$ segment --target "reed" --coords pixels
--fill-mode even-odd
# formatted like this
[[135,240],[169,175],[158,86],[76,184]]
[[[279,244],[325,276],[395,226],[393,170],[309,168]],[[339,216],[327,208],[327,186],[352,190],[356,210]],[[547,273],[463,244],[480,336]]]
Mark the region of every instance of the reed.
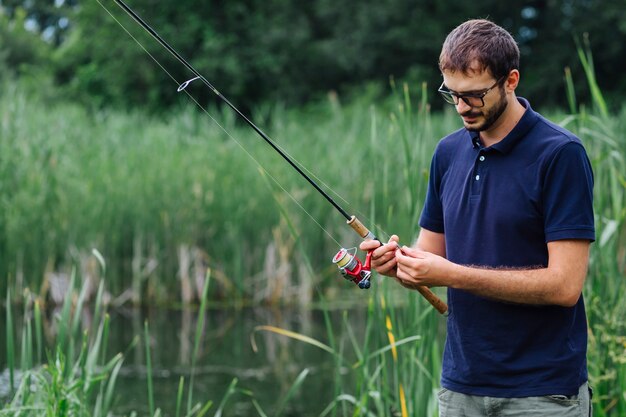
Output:
[[[318,405],[320,416],[338,415],[342,416],[357,415],[371,416],[386,415],[408,416],[412,415],[435,416],[437,411],[434,395],[438,386],[438,376],[440,369],[440,344],[443,318],[414,294],[393,295],[392,285],[383,281],[378,283],[379,287],[370,292],[367,301],[369,308],[364,322],[359,318],[351,318],[348,312],[344,312],[342,326],[338,329],[327,323],[330,342],[314,339],[308,336],[269,326],[258,326],[255,332],[272,332],[278,337],[287,337],[323,350],[336,357],[335,398],[327,405]],[[344,336],[338,344],[334,339],[339,334]],[[295,382],[288,394],[294,395]],[[307,410],[313,415],[315,410]],[[276,405],[278,411],[283,409]]]
[[[49,104],[9,83],[0,96],[0,170],[2,209],[0,216],[0,274],[14,282],[14,296],[29,287],[35,293],[50,291],[62,276],[70,276],[77,257],[96,248],[108,260],[108,288],[115,298],[129,289],[132,301],[174,302],[180,298],[178,251],[182,245],[196,251],[201,264],[212,269],[217,280],[208,297],[214,300],[226,298],[244,303],[255,298],[254,289],[268,283],[263,270],[268,242],[274,241],[274,231],[290,235],[289,228],[306,237],[292,254],[308,253],[312,264],[327,264],[329,255],[337,251],[335,240],[348,247],[356,242],[340,216],[254,134],[236,123],[226,110],[209,110],[228,132],[224,132],[208,118],[188,105],[159,119],[136,112],[124,113],[106,110],[90,113],[70,103]],[[415,118],[404,103],[400,109],[395,103],[373,106],[361,98],[345,105],[336,98],[301,110],[287,110],[277,105],[263,126],[288,153],[331,189],[350,211],[363,216],[373,202],[381,206],[386,195],[403,195],[399,180],[408,174],[420,194],[422,168],[417,179],[409,166],[423,162],[434,145],[434,139],[449,128],[422,110]],[[388,217],[400,222],[408,208],[415,214],[416,195],[392,204],[384,218],[369,219],[391,228]],[[406,161],[384,147],[406,146],[411,134],[419,134],[420,147]],[[335,277],[315,272],[304,289],[312,299],[317,286],[323,287]],[[278,205],[283,204],[292,223],[283,225]],[[423,117],[432,126],[427,130],[411,124]],[[384,193],[376,192],[370,181],[385,184]],[[0,280],[0,291],[6,291],[6,280]],[[85,301],[94,295],[87,292]],[[364,175],[371,171],[371,180]]]
[[[592,248],[588,278],[585,285],[589,325],[589,345],[588,360],[590,372],[590,382],[595,389],[594,402],[594,416],[626,415],[626,306],[621,301],[626,294],[626,187],[626,137],[624,133],[626,109],[617,117],[610,115],[595,76],[588,36],[584,35],[582,42],[578,42],[578,53],[586,75],[592,99],[591,110],[583,105],[575,107],[576,100],[572,88],[568,88],[568,96],[573,110],[571,115],[565,119],[563,124],[569,127],[582,138],[590,156],[594,170],[595,188],[594,199],[597,239]],[[567,85],[572,86],[570,71],[566,71]]]
[[[190,382],[187,405],[187,413],[190,413],[192,409],[193,399],[194,380],[197,361],[199,355],[201,342],[202,342],[202,336],[205,329],[205,317],[208,299],[208,291],[210,280],[210,270],[208,270],[204,280],[202,290],[201,303],[198,312],[197,322],[194,339],[194,345],[192,357]],[[206,409],[212,405],[210,401],[205,404]]]
[[6,296],[6,340],[7,362],[8,367],[9,371],[9,375],[10,391],[13,392],[15,388],[15,346],[13,326],[13,317],[12,313],[11,304],[10,289]]
[[144,342],[146,357],[147,381],[147,387],[150,415],[154,416],[156,411],[155,406],[154,393],[152,375],[151,348],[149,329],[147,320],[144,323]]
[[[84,322],[85,313],[83,301],[87,290],[83,287],[78,291],[72,279],[66,301],[59,313],[53,317],[53,323],[45,324],[57,329],[52,340],[47,341],[46,349],[47,362],[38,361],[38,350],[44,350],[42,317],[40,307],[40,300],[35,300],[32,292],[24,292],[22,303],[25,309],[22,324],[20,343],[16,343],[14,335],[18,332],[13,316],[9,292],[6,298],[6,358],[0,358],[7,363],[10,374],[10,396],[5,404],[0,404],[0,416],[46,416],[103,417],[112,415],[117,395],[116,383],[124,361],[123,355],[118,353],[109,358],[107,352],[110,318],[102,301],[104,282],[100,283],[90,326]],[[149,326],[144,322],[144,345],[146,356],[148,403],[151,416],[156,417],[162,413],[155,400],[152,379],[152,367]],[[207,274],[199,315],[194,344],[192,370],[195,365],[201,344],[206,308],[209,276]],[[189,388],[188,405],[183,417],[200,417],[205,416],[213,401],[192,403],[193,386],[193,370]],[[181,415],[182,394],[185,380],[181,378],[177,399],[177,415]],[[222,404],[237,390],[227,392]],[[33,313],[35,329],[31,328]],[[129,348],[136,343],[137,336]]]
[[[31,376],[36,383],[49,384],[50,399],[62,392],[78,401],[89,402],[80,392],[67,390],[75,381],[75,369],[92,369],[92,373],[79,373],[82,386],[99,398],[100,416],[110,406],[121,359],[107,359],[106,344],[108,325],[102,302],[102,284],[95,294],[86,287],[88,272],[76,269],[77,259],[95,247],[107,261],[107,288],[113,295],[113,303],[123,303],[126,289],[135,303],[181,300],[178,257],[181,246],[193,249],[200,270],[211,270],[213,281],[194,294],[203,311],[211,300],[244,303],[314,301],[327,312],[339,302],[357,303],[367,310],[366,318],[346,316],[339,329],[328,320],[326,340],[260,328],[316,346],[333,356],[338,371],[334,377],[334,400],[319,410],[325,416],[370,415],[435,415],[443,321],[421,298],[377,277],[370,292],[362,293],[341,279],[329,261],[338,246],[355,247],[359,240],[332,208],[247,128],[240,126],[229,111],[212,107],[209,111],[225,127],[226,132],[187,105],[158,118],[137,111],[124,113],[106,109],[89,112],[70,103],[51,103],[25,92],[15,83],[2,85],[0,100],[0,261],[0,288],[6,294],[8,367],[17,410],[44,409],[46,405],[25,391],[24,378],[15,378],[18,367],[40,363],[45,351],[40,301],[50,298],[50,288],[68,276],[71,297],[66,297],[56,323],[58,349],[48,353],[47,377]],[[431,113],[425,87],[415,90],[393,81],[390,97],[375,104],[365,95],[343,102],[335,95],[300,110],[278,106],[256,110],[253,118],[345,206],[383,239],[396,232],[407,245],[414,240],[426,186],[429,160],[438,138],[461,125],[453,112]],[[626,255],[626,109],[610,113],[593,74],[593,59],[583,37],[579,54],[594,102],[585,105],[576,98],[567,72],[569,112],[553,112],[547,116],[578,134],[587,149],[594,169],[597,240],[592,246],[588,279],[584,288],[590,327],[589,362],[596,417],[626,415],[625,293]],[[235,379],[219,401],[216,414],[224,414],[233,400],[251,401],[259,415],[272,415]],[[285,414],[305,382],[316,375],[302,370],[271,410]],[[181,379],[175,398],[177,414],[205,413],[211,403],[192,405],[193,376],[184,407],[185,379]],[[278,296],[259,294],[273,278],[268,272],[284,266],[292,272]],[[76,307],[95,299],[95,319],[87,340],[82,332]],[[34,314],[34,321],[25,321],[21,334],[14,329],[11,302],[23,300],[27,315]],[[94,383],[99,370],[106,370],[110,382]],[[194,352],[197,356],[202,326],[198,320]],[[159,414],[157,404],[150,405],[151,414]],[[149,332],[143,336],[148,350]]]
[[[42,364],[39,360],[44,349],[43,330],[44,323],[39,301],[28,291],[23,292],[24,319],[22,325],[21,348],[19,356],[14,346],[13,336],[16,330],[11,311],[10,296],[7,292],[7,362],[11,371],[11,384],[12,394],[8,402],[0,410],[0,415],[33,416],[106,416],[110,411],[114,401],[114,389],[116,380],[123,361],[122,355],[118,354],[109,359],[103,354],[107,341],[109,320],[107,314],[95,324],[97,330],[91,334],[81,331],[83,307],[80,294],[85,294],[84,287],[80,293],[71,284],[68,289],[70,296],[66,299],[77,301],[72,307],[67,300],[60,313],[53,318],[53,323],[46,323],[57,329],[55,340],[49,342],[52,347],[46,350],[47,360]],[[96,310],[102,310],[102,305],[97,305]],[[20,363],[20,367],[16,368],[16,363]]]

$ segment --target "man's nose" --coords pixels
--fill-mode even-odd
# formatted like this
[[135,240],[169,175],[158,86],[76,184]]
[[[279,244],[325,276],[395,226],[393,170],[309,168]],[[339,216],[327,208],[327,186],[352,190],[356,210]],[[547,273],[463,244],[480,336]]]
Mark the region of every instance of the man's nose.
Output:
[[461,114],[464,113],[470,109],[471,109],[471,105],[470,107],[463,99],[459,99],[458,102],[455,107],[456,107],[457,113]]

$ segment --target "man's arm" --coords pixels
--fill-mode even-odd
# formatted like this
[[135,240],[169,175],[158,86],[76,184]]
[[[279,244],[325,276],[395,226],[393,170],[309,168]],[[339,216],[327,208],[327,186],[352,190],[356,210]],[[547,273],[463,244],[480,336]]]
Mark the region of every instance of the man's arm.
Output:
[[[503,301],[527,304],[573,306],[579,299],[587,272],[590,242],[586,240],[561,240],[548,243],[549,262],[546,268],[522,270],[494,269],[485,269],[454,264],[438,254],[422,250],[422,232],[415,248],[404,247],[396,252],[397,271],[396,276],[404,286],[418,285],[435,286],[445,286],[464,290],[479,295]],[[432,232],[424,234],[424,245],[435,245],[434,250],[442,250],[436,247],[438,239],[429,236]]]
[[442,257],[446,258],[445,241],[445,235],[442,233],[438,233],[422,228],[420,231],[418,238],[414,246],[414,248],[424,251],[429,252]]

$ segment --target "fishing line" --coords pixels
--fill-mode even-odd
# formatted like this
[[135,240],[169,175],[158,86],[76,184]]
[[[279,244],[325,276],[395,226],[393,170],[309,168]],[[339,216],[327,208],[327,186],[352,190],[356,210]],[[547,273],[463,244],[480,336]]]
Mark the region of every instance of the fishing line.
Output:
[[[277,179],[267,171],[253,155],[218,122],[186,89],[191,82],[199,79],[208,87],[236,113],[275,150],[331,204],[346,218],[348,224],[361,238],[366,240],[371,239],[378,240],[374,234],[355,216],[349,214],[340,206],[314,181],[304,172],[302,164],[298,162],[284,151],[225,97],[166,42],[145,22],[121,0],[113,0],[145,30],[151,35],[181,63],[196,76],[180,84],[167,70],[126,28],[99,0],[95,0],[114,20],[151,58],[178,86],[178,92],[184,91],[190,99],[256,163],[259,169],[263,172],[309,216],[315,224],[329,236],[341,249],[333,259],[343,276],[363,289],[370,288],[372,250],[368,251],[365,263],[363,264],[337,241],[301,204],[291,193],[287,191]],[[415,289],[442,314],[446,314],[448,309],[447,305],[427,287],[417,285]],[[338,195],[332,188],[324,184],[327,189]]]
[[[198,75],[182,83],[179,82],[147,49],[112,13],[100,0],[96,0],[99,4],[111,17],[135,42],[178,86],[177,92],[184,92],[221,130],[241,148],[244,152],[259,168],[266,175],[308,216],[327,236],[339,246],[342,246],[331,234],[327,229],[318,222],[315,218],[282,184],[277,178],[267,171],[259,161],[243,146],[241,142],[231,135],[229,131],[217,120],[197,101],[195,97],[188,92],[186,88],[195,80],[199,80],[208,85],[211,90],[218,94],[217,89],[213,86],[202,76]],[[353,207],[346,199],[290,154],[281,147],[274,143],[275,146],[297,164],[301,169],[314,178],[334,195],[350,207]],[[367,216],[355,210],[361,217],[367,220]],[[152,31],[151,35],[157,37],[158,35]],[[192,72],[197,73],[196,69],[190,68]],[[346,214],[342,213],[344,217],[348,217]],[[131,15],[136,20],[135,15]],[[174,55],[177,59],[180,57]]]
[[136,37],[131,34],[123,24],[102,4],[100,0],[96,0],[100,5],[116,22],[140,47],[178,86],[177,92],[183,92],[212,120],[229,138],[233,140],[258,167],[266,175],[300,208],[303,212],[307,214],[312,221],[332,240],[340,247],[342,246],[330,233],[326,228],[322,226],[304,206],[269,172],[261,164],[237,139],[230,134],[228,130],[223,127],[186,89],[190,82],[201,77],[196,77],[181,84],[143,45]]

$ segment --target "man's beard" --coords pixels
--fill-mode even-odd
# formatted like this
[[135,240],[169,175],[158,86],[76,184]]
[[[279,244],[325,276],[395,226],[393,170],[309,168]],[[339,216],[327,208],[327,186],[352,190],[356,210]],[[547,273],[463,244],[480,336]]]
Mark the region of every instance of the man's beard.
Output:
[[500,96],[500,100],[490,109],[484,114],[480,110],[476,113],[472,113],[472,111],[460,115],[463,117],[478,117],[482,116],[485,120],[480,124],[472,126],[465,125],[466,129],[470,131],[478,132],[488,130],[498,119],[502,115],[506,109],[508,104],[506,97],[506,95],[502,89]]

